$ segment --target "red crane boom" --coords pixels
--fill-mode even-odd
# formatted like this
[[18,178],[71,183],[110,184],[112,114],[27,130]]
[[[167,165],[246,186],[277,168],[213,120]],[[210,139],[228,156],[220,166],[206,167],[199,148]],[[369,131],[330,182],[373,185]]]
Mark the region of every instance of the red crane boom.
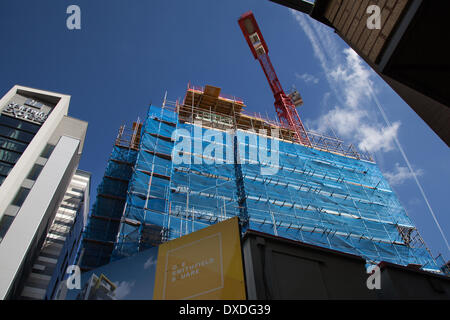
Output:
[[295,140],[300,143],[307,146],[311,146],[311,143],[293,102],[291,98],[287,95],[285,93],[281,85],[268,55],[269,50],[252,12],[250,11],[241,16],[238,21],[241,29],[255,59],[259,61],[267,78],[275,99],[274,105],[281,124],[295,132]]

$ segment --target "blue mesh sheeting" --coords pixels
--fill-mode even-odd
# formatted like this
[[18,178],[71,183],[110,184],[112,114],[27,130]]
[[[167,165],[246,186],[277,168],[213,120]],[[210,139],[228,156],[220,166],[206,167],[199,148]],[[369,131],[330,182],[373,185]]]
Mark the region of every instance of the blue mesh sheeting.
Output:
[[91,269],[100,266],[109,262],[112,248],[112,244],[116,241],[117,233],[119,229],[119,221],[122,216],[128,187],[128,182],[131,176],[136,159],[137,151],[127,148],[116,146],[114,147],[106,167],[104,176],[97,189],[97,195],[96,200],[92,208],[88,223],[83,236],[83,244],[84,252],[81,262],[81,267],[85,269]]
[[248,132],[238,134],[238,137],[242,171],[250,221],[250,228],[257,230],[273,233],[277,235],[358,255],[374,262],[382,260],[400,264],[418,263],[432,269],[436,267],[432,258],[425,248],[410,248],[399,233],[397,226],[415,228],[394,193],[376,165],[372,163],[305,147],[300,145],[279,141],[279,161],[271,166],[276,169],[272,175],[263,175],[261,168],[264,163],[258,152],[258,160],[255,164],[255,152],[259,137]]
[[[126,202],[125,217],[131,221],[121,223],[120,234],[115,249],[116,259],[140,251],[142,239],[141,231],[144,225],[159,225],[164,233],[164,240],[173,239],[233,216],[238,216],[248,222],[248,228],[361,256],[372,262],[385,261],[401,264],[417,263],[432,269],[438,269],[426,248],[410,248],[399,232],[398,226],[415,229],[411,221],[376,164],[283,141],[276,142],[253,133],[239,130],[231,132],[205,128],[191,124],[177,122],[177,113],[152,106],[144,125],[140,148],[133,174],[130,181]],[[233,160],[234,153],[239,156],[239,162]],[[233,144],[235,135],[237,143]]]
[[164,225],[168,209],[168,199],[170,179],[172,168],[171,155],[173,147],[173,143],[170,139],[176,127],[177,118],[176,113],[168,110],[151,106],[147,118],[142,127],[140,145],[135,166],[129,184],[124,212],[115,248],[112,255],[113,260],[139,252],[143,247],[142,227],[146,225]]

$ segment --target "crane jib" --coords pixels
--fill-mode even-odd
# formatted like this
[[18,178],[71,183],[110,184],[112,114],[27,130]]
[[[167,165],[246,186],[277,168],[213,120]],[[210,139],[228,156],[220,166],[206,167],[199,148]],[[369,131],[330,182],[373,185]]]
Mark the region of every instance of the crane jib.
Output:
[[299,116],[291,97],[286,95],[277,76],[268,54],[268,48],[252,12],[250,11],[241,16],[238,22],[253,55],[260,63],[266,76],[275,99],[275,108],[280,122],[294,132],[294,138],[297,142],[307,146],[311,146],[311,142]]

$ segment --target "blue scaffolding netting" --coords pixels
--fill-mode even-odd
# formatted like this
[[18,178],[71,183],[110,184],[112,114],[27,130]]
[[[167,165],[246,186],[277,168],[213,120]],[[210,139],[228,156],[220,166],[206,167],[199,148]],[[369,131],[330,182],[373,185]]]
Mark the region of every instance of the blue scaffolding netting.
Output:
[[83,250],[80,254],[81,260],[80,264],[82,269],[87,270],[109,263],[114,243],[115,243],[126,199],[129,181],[132,175],[134,166],[136,161],[137,151],[130,148],[116,145],[114,147],[106,167],[104,176],[97,189],[97,195],[96,200],[92,208],[88,224],[83,235]]
[[[403,265],[419,264],[428,269],[439,269],[422,241],[414,242],[416,229],[393,191],[375,163],[303,146],[292,142],[267,138],[254,132],[241,130],[222,130],[203,127],[199,124],[180,121],[175,110],[151,106],[141,132],[139,149],[122,208],[124,212],[116,213],[121,219],[112,256],[113,260],[128,256],[165,241],[177,238],[233,216],[239,216],[244,232],[247,228],[361,256],[369,262],[386,261]],[[108,188],[105,180],[101,188]],[[122,195],[123,189],[116,188]]]

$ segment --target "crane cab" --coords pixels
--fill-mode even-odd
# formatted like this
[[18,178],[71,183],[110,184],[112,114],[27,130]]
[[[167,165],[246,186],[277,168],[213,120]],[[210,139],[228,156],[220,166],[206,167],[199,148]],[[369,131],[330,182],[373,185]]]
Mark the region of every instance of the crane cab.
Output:
[[292,101],[294,103],[295,107],[299,107],[299,106],[303,105],[303,100],[300,94],[296,88],[292,88],[288,95],[288,96]]

